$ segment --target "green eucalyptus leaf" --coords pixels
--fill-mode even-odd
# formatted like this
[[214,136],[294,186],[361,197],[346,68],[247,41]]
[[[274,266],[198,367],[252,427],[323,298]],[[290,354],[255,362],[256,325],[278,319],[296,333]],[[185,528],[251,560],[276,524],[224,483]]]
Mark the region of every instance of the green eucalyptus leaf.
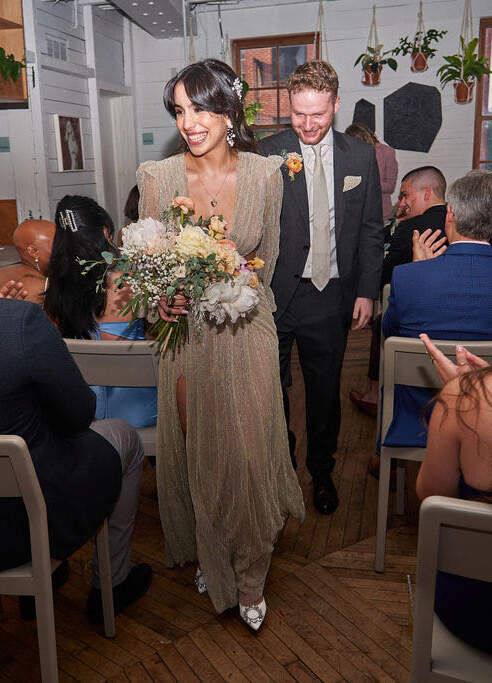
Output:
[[112,264],[114,259],[114,255],[111,252],[105,251],[104,250],[101,254],[102,257],[107,264],[110,265]]

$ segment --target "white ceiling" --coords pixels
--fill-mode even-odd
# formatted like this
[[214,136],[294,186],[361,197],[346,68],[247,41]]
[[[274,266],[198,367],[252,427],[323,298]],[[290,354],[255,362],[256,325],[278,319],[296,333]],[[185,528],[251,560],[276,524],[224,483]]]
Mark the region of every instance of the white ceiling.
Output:
[[183,35],[182,0],[112,0],[112,3],[125,13],[126,15],[147,32],[156,38],[170,38]]
[[[169,38],[183,36],[183,25],[182,0],[111,0],[113,4],[121,10],[130,18],[155,38]],[[220,3],[222,13],[239,9],[251,9],[279,5],[311,3],[317,0],[205,0],[186,0],[186,6],[197,12],[217,12],[218,3]]]

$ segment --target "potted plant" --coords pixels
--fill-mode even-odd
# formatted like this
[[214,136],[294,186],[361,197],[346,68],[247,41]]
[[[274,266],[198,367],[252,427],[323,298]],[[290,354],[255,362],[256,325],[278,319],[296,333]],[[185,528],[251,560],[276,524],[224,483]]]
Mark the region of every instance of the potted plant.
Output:
[[446,63],[436,71],[443,89],[449,82],[453,82],[455,93],[455,101],[458,103],[465,103],[470,102],[473,98],[473,90],[475,83],[481,80],[482,76],[491,73],[486,57],[479,57],[477,52],[478,38],[475,38],[466,44],[462,36],[460,36],[460,41],[461,49],[460,53],[443,57]]
[[249,84],[244,80],[242,80],[242,97],[244,104],[244,110],[246,122],[249,127],[254,124],[257,117],[258,113],[262,110],[263,106],[260,102],[256,101],[246,104],[246,96],[250,88]]
[[380,82],[380,76],[383,66],[387,64],[392,70],[397,71],[397,63],[395,59],[385,56],[392,54],[393,50],[382,51],[383,45],[379,44],[374,47],[367,46],[365,52],[360,55],[354,63],[354,67],[361,61],[363,73],[362,84],[369,86],[377,86]]
[[427,31],[417,31],[411,41],[408,36],[401,37],[398,46],[392,51],[395,56],[411,54],[411,70],[414,72],[419,72],[427,70],[428,66],[428,59],[433,58],[437,51],[437,47],[431,47],[432,43],[437,43],[447,34],[446,30],[439,31],[436,29],[430,29]]
[[22,86],[19,88],[18,82],[23,68],[25,67],[24,60],[20,61],[15,58],[14,54],[7,54],[4,48],[0,46],[0,97],[11,99],[15,99],[22,91]]

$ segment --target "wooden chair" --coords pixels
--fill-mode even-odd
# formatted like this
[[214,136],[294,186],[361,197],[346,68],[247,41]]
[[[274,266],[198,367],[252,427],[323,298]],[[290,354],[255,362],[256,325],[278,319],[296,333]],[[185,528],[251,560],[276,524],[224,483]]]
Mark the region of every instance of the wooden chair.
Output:
[[[159,352],[155,343],[150,341],[96,340],[85,340],[65,339],[68,348],[88,385],[118,386],[125,387],[157,387],[159,375],[158,371],[159,357]],[[146,456],[156,456],[156,426],[137,428]]]
[[[416,338],[390,337],[384,341],[384,352],[382,358],[382,382],[383,390],[381,418],[381,439],[376,541],[375,570],[383,573],[384,568],[390,477],[391,459],[422,461],[425,453],[425,448],[417,447],[391,447],[383,445],[393,418],[394,392],[396,384],[435,389],[441,389],[442,383],[421,340]],[[456,344],[462,344],[473,353],[483,358],[492,364],[492,342],[478,341],[433,340],[439,349],[454,361]],[[397,475],[397,499],[403,500],[404,476]]]
[[[0,595],[31,595],[35,596],[37,626],[42,682],[53,683],[58,682],[58,672],[51,574],[62,562],[50,558],[47,518],[45,502],[26,443],[21,437],[13,435],[1,435],[0,440],[0,498],[22,498],[28,515],[32,559],[30,563],[0,572]],[[105,633],[107,637],[115,637],[115,628],[107,520],[105,520],[96,537],[96,543],[99,562]]]
[[434,602],[436,575],[437,570],[485,581],[492,581],[492,505],[438,496],[433,496],[424,500],[420,509],[416,587],[416,598],[413,624],[412,683],[471,681],[475,683],[492,682],[492,656],[468,645],[450,633],[434,613]]

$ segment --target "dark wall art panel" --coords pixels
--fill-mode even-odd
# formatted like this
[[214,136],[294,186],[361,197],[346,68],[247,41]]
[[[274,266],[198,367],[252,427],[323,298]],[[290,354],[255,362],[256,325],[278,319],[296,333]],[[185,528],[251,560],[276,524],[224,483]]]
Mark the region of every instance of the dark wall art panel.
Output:
[[387,144],[396,149],[423,152],[429,151],[442,124],[441,94],[436,87],[410,82],[384,98],[384,139]]

